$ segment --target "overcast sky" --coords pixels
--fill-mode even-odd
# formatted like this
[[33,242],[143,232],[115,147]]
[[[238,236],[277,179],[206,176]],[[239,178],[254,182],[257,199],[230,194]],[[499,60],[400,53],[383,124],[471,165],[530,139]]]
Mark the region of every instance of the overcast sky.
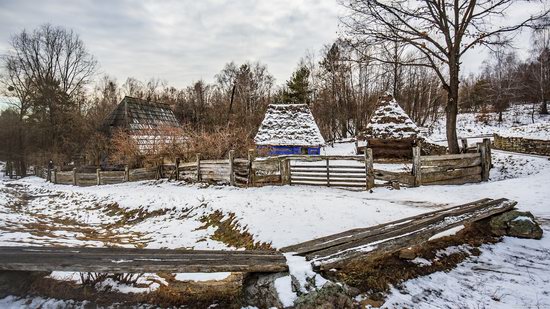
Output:
[[[249,60],[257,60],[268,65],[268,70],[275,76],[277,84],[281,84],[290,76],[300,58],[309,50],[317,53],[326,44],[330,44],[338,35],[338,16],[344,12],[334,0],[183,0],[179,1],[79,0],[0,0],[0,54],[5,54],[10,36],[24,29],[32,29],[43,23],[49,23],[74,29],[81,37],[90,51],[98,60],[101,66],[100,72],[116,77],[121,85],[129,76],[144,80],[154,77],[166,80],[171,85],[181,88],[200,78],[212,83],[214,75],[222,69],[225,63],[232,61],[239,63]],[[465,72],[476,71],[487,53],[475,51],[464,58]],[[525,55],[530,33],[525,32],[518,36],[516,46],[520,48],[520,54]],[[513,12],[513,18],[524,16],[530,11],[518,6]]]

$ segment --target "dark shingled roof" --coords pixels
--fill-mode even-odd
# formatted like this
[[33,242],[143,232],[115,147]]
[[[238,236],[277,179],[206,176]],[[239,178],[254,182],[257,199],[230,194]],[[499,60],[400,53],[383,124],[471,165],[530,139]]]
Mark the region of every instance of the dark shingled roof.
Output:
[[109,116],[105,122],[105,126],[109,128],[123,128],[130,131],[137,130],[143,130],[154,129],[160,127],[180,127],[181,125],[168,105],[158,103],[148,102],[144,100],[126,96],[117,107]]
[[139,148],[143,152],[147,152],[155,149],[156,145],[173,143],[174,142],[183,142],[185,137],[166,136],[166,132],[161,134],[160,128],[180,128],[181,126],[170,107],[164,104],[150,102],[135,98],[126,96],[111,114],[106,118],[103,129],[111,134],[114,129],[119,128],[125,130],[136,142]]

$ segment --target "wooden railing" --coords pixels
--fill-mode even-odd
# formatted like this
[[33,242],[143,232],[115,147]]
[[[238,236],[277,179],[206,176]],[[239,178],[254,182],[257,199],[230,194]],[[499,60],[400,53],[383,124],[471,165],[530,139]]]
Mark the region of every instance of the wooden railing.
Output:
[[180,164],[164,165],[157,167],[134,169],[126,169],[122,171],[102,171],[98,169],[95,173],[80,173],[76,170],[60,172],[56,170],[37,173],[55,183],[85,186],[120,183],[124,182],[164,178],[194,182],[204,182],[245,187],[253,187],[269,185],[311,185],[335,187],[362,187],[368,190],[375,187],[375,180],[409,186],[452,184],[460,184],[485,181],[489,180],[489,171],[491,167],[491,152],[489,139],[484,139],[483,143],[477,143],[477,152],[447,155],[422,156],[420,146],[413,147],[412,169],[408,171],[390,171],[374,168],[372,150],[368,148],[364,156],[287,155],[270,157],[256,158],[254,150],[249,151],[248,159],[234,158],[234,151],[230,151],[228,158],[219,160],[203,160],[198,153],[195,161]]

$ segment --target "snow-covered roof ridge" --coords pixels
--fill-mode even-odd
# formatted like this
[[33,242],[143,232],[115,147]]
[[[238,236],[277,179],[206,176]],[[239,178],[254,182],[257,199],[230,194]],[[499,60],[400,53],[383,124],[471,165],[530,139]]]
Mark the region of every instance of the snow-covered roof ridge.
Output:
[[387,94],[379,100],[378,106],[370,120],[365,131],[366,138],[387,139],[396,139],[415,138],[420,132],[416,125],[407,114],[399,105],[395,99],[390,95]]
[[321,134],[308,105],[304,104],[270,104],[267,109],[264,119],[254,139],[257,145],[299,146],[321,146],[325,144],[325,141]]

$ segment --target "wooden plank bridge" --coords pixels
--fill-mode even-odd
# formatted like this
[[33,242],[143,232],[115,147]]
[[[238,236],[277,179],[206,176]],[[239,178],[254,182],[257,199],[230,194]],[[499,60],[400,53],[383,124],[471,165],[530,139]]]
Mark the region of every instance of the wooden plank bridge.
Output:
[[373,258],[426,242],[434,235],[460,225],[464,225],[511,210],[517,202],[506,199],[483,199],[474,202],[426,213],[371,227],[355,229],[282,248],[278,251],[239,251],[140,249],[118,248],[20,247],[0,247],[0,270],[17,271],[61,271],[118,273],[195,272],[283,272],[288,270],[285,256],[280,252],[292,252],[297,255],[305,256],[317,268],[321,270],[335,268],[346,260],[359,257]]
[[281,253],[273,251],[252,251],[184,250],[112,248],[75,248],[65,247],[61,248],[49,247],[0,247],[0,270],[37,271],[64,271],[87,272],[126,273],[145,273],[168,272],[176,273],[199,272],[281,272],[289,270],[285,258]]

